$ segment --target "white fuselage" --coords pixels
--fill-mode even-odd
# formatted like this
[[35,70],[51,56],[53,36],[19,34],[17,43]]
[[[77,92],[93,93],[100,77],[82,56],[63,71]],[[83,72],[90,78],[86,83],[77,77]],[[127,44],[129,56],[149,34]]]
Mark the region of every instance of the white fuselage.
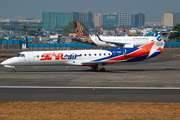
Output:
[[9,66],[22,65],[50,65],[54,64],[58,65],[62,64],[71,65],[77,65],[81,66],[82,64],[83,63],[92,61],[98,59],[110,56],[113,54],[110,51],[106,50],[65,50],[63,51],[28,51],[22,52],[17,56],[11,58],[1,63],[3,65]]
[[124,44],[124,47],[131,47],[131,48],[133,47],[145,45],[157,39],[155,38],[157,37],[152,37],[140,36],[130,37],[122,36],[124,37],[120,36],[100,36],[101,40],[102,40],[104,41],[100,41],[97,36],[90,36],[91,38],[97,46],[108,47],[119,47],[117,46],[118,42],[120,44]]

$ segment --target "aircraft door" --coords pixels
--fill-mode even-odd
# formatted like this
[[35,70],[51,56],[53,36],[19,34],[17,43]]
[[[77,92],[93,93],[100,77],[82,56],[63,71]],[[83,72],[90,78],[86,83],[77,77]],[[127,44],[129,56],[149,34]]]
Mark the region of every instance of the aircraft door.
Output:
[[29,62],[29,63],[33,63],[34,61],[34,56],[33,52],[29,52],[28,58]]

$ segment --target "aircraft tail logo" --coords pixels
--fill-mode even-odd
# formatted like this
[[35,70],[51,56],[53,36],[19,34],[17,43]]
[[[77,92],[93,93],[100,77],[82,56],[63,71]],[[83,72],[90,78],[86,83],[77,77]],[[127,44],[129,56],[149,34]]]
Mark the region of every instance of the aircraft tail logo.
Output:
[[164,46],[169,34],[172,32],[175,32],[173,31],[163,31],[156,33],[155,37],[156,37],[155,41],[154,42],[153,40],[154,44],[150,50],[150,53],[148,57],[149,58],[153,57],[159,54],[163,51]]
[[91,44],[92,45],[96,45],[91,38],[84,28],[83,28],[79,22],[74,22],[75,30],[77,35],[77,39],[83,40],[81,41],[84,43]]

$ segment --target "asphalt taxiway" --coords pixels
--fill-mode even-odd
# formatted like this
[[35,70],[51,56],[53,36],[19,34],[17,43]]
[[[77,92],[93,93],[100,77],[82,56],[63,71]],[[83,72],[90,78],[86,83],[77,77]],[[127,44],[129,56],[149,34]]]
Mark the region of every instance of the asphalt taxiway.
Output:
[[20,87],[12,88],[14,87],[9,87],[7,88],[1,88],[0,91],[0,101],[52,101],[73,102],[156,102],[175,103],[179,103],[180,101],[180,89],[174,88],[148,88],[150,89],[144,88],[115,88],[93,88],[81,88],[56,88],[50,87],[52,88],[28,87],[30,88],[22,87],[24,88]]
[[[138,62],[126,63],[121,63],[105,66],[106,70],[105,72],[97,72],[91,71],[89,67],[71,66],[19,66],[16,73],[12,73],[11,69],[0,66],[0,86],[25,86],[66,87],[131,87],[150,87],[154,88],[150,90],[142,89],[138,90],[126,89],[116,89],[118,90],[102,89],[93,91],[92,89],[66,89],[60,88],[54,89],[46,88],[42,89],[32,88],[0,88],[0,101],[78,101],[117,102],[170,102],[180,102],[179,91],[178,89],[169,89],[161,90],[155,88],[165,87],[166,88],[180,88],[180,50],[165,50],[162,54],[154,58],[147,60]],[[70,93],[65,92],[69,91]]]

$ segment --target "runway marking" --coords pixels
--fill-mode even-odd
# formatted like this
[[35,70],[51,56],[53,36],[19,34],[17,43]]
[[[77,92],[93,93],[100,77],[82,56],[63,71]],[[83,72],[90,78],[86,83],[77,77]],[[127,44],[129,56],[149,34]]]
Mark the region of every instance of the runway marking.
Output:
[[31,72],[26,71],[28,72],[24,72],[18,71],[14,73],[10,71],[0,71],[0,73],[9,73],[16,74],[27,73],[31,74],[34,73],[32,74],[37,73],[35,74],[42,73],[50,73],[54,74],[58,73],[69,74],[86,74],[86,73],[90,74],[101,73],[99,72],[92,72],[86,71],[88,72],[84,71],[86,72],[70,72],[72,71],[66,72],[54,72],[50,71],[38,72],[39,71]]
[[179,58],[180,56],[179,54],[174,53],[173,57],[175,58]]
[[53,87],[49,86],[51,87],[45,86],[0,86],[0,88],[17,88],[28,89],[26,88],[35,89],[159,89],[159,90],[163,89],[167,89],[170,90],[168,89],[177,90],[175,89],[179,90],[180,88],[174,87]]

